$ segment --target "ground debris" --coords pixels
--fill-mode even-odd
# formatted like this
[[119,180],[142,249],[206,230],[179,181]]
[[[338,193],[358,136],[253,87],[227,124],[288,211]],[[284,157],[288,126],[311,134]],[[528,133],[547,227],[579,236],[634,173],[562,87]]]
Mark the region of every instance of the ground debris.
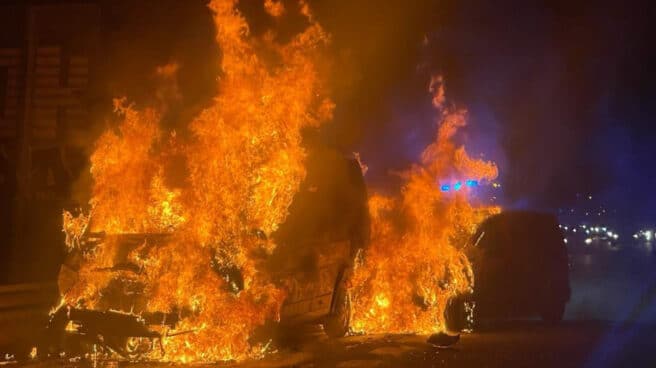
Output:
[[429,336],[427,342],[432,345],[439,347],[448,347],[453,345],[458,342],[460,338],[459,334],[454,335],[450,335],[443,332],[439,332]]
[[138,315],[116,311],[99,311],[62,306],[51,314],[43,343],[46,352],[62,357],[71,356],[73,360],[78,360],[80,356],[92,356],[94,362],[99,356],[137,360],[143,358],[159,346],[160,355],[164,354],[161,340],[163,336],[158,332],[150,328],[153,324],[170,327],[175,326],[176,318],[163,313],[145,313]]

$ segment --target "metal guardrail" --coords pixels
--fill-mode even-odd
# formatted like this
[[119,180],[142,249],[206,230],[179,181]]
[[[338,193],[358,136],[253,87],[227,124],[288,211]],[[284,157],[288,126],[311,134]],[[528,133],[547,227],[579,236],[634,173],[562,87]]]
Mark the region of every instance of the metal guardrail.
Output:
[[0,312],[17,309],[46,308],[56,303],[58,295],[57,283],[30,283],[25,284],[0,285]]

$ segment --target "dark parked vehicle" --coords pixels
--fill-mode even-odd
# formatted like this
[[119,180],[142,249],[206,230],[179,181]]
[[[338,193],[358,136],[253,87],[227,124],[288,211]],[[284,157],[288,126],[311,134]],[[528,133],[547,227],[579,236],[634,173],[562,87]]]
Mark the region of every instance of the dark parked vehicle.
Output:
[[[566,305],[570,297],[570,289],[568,269],[568,255],[556,217],[552,214],[524,211],[509,211],[490,217],[482,223],[464,250],[472,263],[475,279],[473,295],[462,296],[451,301],[446,316],[450,329],[462,329],[472,322],[539,316],[546,322],[555,323],[562,319]],[[470,310],[473,310],[473,320],[467,321]]]

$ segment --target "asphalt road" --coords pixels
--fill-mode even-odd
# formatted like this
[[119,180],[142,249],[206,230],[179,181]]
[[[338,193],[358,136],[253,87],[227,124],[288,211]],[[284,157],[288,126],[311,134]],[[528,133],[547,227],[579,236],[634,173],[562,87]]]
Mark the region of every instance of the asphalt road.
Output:
[[[491,327],[485,330],[461,336],[460,342],[449,348],[438,348],[426,343],[427,336],[413,335],[386,335],[352,336],[340,339],[329,339],[316,330],[309,330],[285,347],[261,360],[236,363],[222,363],[217,366],[240,367],[478,367],[656,367],[656,326],[640,324],[622,325],[593,322],[565,322],[557,326],[547,326],[537,322],[526,321]],[[18,365],[33,367],[65,367],[86,366],[80,363],[72,364],[66,361],[47,360],[24,363]],[[134,363],[98,362],[97,367],[170,367],[170,364],[154,363]]]
[[[354,336],[333,340],[328,339],[318,328],[308,327],[285,346],[261,360],[238,363],[223,363],[218,366],[253,367],[489,367],[587,367],[656,367],[656,253],[651,249],[626,247],[614,251],[585,247],[570,250],[572,297],[567,307],[566,316],[568,321],[556,326],[548,326],[536,321],[524,321],[491,326],[462,336],[459,343],[450,348],[436,348],[426,342],[427,336],[397,335]],[[27,310],[0,303],[0,366],[5,353],[28,348],[44,324],[47,311],[52,302],[39,302],[44,306]],[[23,363],[31,367],[73,367],[79,365],[63,361],[48,360]],[[18,291],[13,292],[9,301],[16,299],[20,305],[39,305],[38,301],[47,297],[32,300]],[[171,367],[167,364],[146,363],[130,363],[129,367]],[[597,320],[633,321],[629,323],[591,322]],[[100,362],[100,366],[117,367],[117,362]]]
[[259,362],[247,362],[237,366],[252,367],[287,366],[318,367],[510,367],[656,367],[656,326],[642,325],[631,325],[623,326],[601,323],[570,322],[555,326],[546,326],[538,322],[522,322],[490,327],[486,330],[460,336],[460,342],[449,348],[437,348],[427,343],[427,337],[414,335],[391,335],[357,336],[334,340],[318,337],[269,357]]

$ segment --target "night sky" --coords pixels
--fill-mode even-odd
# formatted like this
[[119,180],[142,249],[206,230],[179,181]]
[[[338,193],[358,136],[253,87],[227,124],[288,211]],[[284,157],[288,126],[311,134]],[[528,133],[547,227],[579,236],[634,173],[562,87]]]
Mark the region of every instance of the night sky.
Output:
[[[649,24],[654,14],[647,2],[573,1],[530,2],[526,1],[376,1],[328,0],[310,1],[320,22],[333,34],[332,52],[334,59],[333,91],[337,107],[334,123],[323,131],[326,142],[347,152],[359,151],[370,168],[367,180],[378,183],[392,170],[408,167],[435,133],[435,115],[430,106],[427,84],[431,74],[441,73],[446,79],[447,97],[456,105],[469,108],[471,124],[461,138],[470,152],[498,162],[505,206],[513,208],[539,208],[553,210],[577,204],[577,196],[592,195],[596,203],[616,210],[618,217],[641,222],[656,218],[656,166],[651,162],[656,153],[656,129],[651,123],[656,109],[652,66],[656,60],[653,26]],[[154,67],[174,60],[180,63],[180,88],[183,98],[170,110],[169,121],[187,120],[201,109],[213,93],[214,79],[218,72],[211,19],[203,1],[105,2],[102,23],[110,32],[106,35],[107,60],[101,67],[108,82],[102,95],[124,95],[145,104],[156,81],[153,76]],[[270,25],[262,16],[262,10],[243,5],[243,13],[256,21],[252,29],[255,34]],[[291,18],[287,31],[292,32],[298,24]],[[97,102],[100,107],[106,102],[99,97]]]

